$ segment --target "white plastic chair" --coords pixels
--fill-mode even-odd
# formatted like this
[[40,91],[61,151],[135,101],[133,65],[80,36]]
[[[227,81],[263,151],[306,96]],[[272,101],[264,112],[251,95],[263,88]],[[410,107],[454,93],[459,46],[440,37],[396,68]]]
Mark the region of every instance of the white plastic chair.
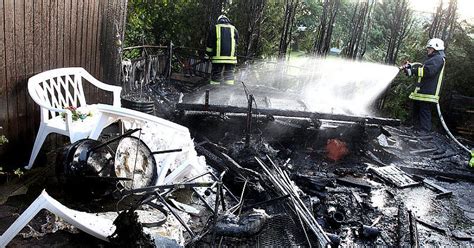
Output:
[[[41,121],[29,162],[25,169],[31,169],[40,149],[48,134],[52,133],[56,133],[68,136],[71,143],[81,139],[89,137],[90,133],[94,129],[99,117],[95,114],[82,120],[72,121],[72,111],[63,108],[72,106],[80,109],[88,107],[83,90],[82,80],[84,79],[102,90],[113,92],[113,106],[120,107],[120,95],[122,88],[117,86],[109,85],[99,81],[89,74],[85,69],[77,67],[48,70],[38,74],[30,78],[28,82],[28,91],[33,100],[40,106]],[[65,118],[61,117],[61,113],[65,113]]]
[[89,234],[104,241],[109,241],[108,237],[113,234],[116,228],[112,220],[97,216],[97,214],[78,211],[68,208],[47,194],[47,193],[44,189],[41,194],[36,199],[15,221],[0,237],[0,247],[5,247],[43,208],[63,219],[68,223]]

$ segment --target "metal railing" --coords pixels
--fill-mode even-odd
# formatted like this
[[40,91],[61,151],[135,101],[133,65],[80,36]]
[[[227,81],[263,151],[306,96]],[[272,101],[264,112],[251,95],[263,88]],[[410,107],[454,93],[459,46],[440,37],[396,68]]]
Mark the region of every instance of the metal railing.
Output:
[[[194,48],[179,46],[175,46],[171,43],[167,46],[160,46],[148,45],[129,47],[123,49],[123,57],[127,59],[122,60],[121,78],[124,94],[131,92],[144,92],[147,86],[158,82],[171,82],[170,78],[173,73],[181,73],[187,77],[195,77],[208,78],[210,77],[212,65],[210,60],[204,58],[204,50]],[[240,63],[236,72],[236,80],[246,83],[265,85],[286,90],[289,88],[295,90],[301,90],[306,82],[312,74],[307,74],[307,68],[289,65],[288,63],[271,60],[263,60],[250,57],[238,56]]]
[[132,92],[143,92],[148,85],[169,80],[173,73],[182,73],[188,76],[198,76],[204,78],[208,78],[211,72],[211,62],[199,54],[204,54],[202,50],[190,48],[174,46],[171,42],[169,46],[158,46],[148,45],[129,47],[123,49],[121,68],[121,83],[125,94]]

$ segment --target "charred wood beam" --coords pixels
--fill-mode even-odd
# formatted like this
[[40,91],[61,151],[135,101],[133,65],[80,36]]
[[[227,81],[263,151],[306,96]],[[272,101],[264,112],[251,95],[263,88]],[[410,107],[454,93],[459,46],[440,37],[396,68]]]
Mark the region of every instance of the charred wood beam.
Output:
[[412,212],[413,211],[408,211],[410,234],[410,239],[412,247],[419,247],[419,238],[418,231],[416,223],[416,219]]
[[337,178],[336,180],[339,184],[348,186],[357,187],[362,189],[366,191],[370,191],[372,189],[371,185],[366,182],[362,179],[361,179],[348,176],[347,177]]
[[[320,119],[338,121],[355,122],[368,124],[372,124],[392,126],[400,126],[400,120],[387,118],[354,116],[350,115],[332,114],[314,112],[302,111],[289,110],[269,109],[255,109],[254,114],[257,115],[265,115],[278,116],[302,118]],[[197,114],[196,111],[200,111],[204,115],[209,113],[207,112],[232,113],[237,113],[244,114],[248,113],[248,108],[244,107],[217,105],[194,104],[182,103],[177,103],[177,110],[186,111],[193,111],[194,114]]]
[[416,221],[424,226],[436,231],[444,235],[446,235],[448,230],[435,224],[419,218],[416,218]]
[[432,181],[428,179],[423,179],[423,183],[427,186],[431,188],[438,193],[435,197],[437,199],[452,196],[452,191],[446,189],[436,184]]
[[436,170],[427,169],[419,168],[415,168],[402,166],[398,166],[400,169],[408,173],[435,177],[436,176],[442,176],[470,182],[474,182],[474,174],[468,171],[464,173],[460,172],[459,173],[455,172],[447,172]]
[[253,101],[254,99],[252,94],[251,93],[248,97],[248,102],[247,115],[246,130],[246,147],[248,148],[250,145],[251,123],[252,125],[252,109]]
[[243,167],[228,155],[224,152],[221,151],[219,146],[211,142],[207,142],[205,146],[195,146],[197,152],[202,154],[208,159],[212,161],[214,165],[218,166],[221,170],[229,169],[233,174],[237,175],[246,180],[253,181],[249,179],[256,178],[260,178],[260,174],[255,171],[248,168]]
[[416,220],[411,211],[406,209],[401,203],[398,207],[398,243],[399,247],[413,247],[411,248],[419,247],[418,230],[417,232]]

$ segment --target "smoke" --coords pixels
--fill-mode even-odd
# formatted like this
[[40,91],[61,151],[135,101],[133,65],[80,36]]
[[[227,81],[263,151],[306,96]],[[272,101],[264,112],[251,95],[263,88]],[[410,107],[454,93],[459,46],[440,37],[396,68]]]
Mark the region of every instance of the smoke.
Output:
[[282,62],[258,62],[241,69],[236,78],[241,80],[247,84],[270,86],[285,91],[298,92],[310,111],[339,114],[366,115],[373,115],[371,109],[377,97],[384,92],[399,71],[397,67],[386,65],[333,58],[311,58],[305,57]]

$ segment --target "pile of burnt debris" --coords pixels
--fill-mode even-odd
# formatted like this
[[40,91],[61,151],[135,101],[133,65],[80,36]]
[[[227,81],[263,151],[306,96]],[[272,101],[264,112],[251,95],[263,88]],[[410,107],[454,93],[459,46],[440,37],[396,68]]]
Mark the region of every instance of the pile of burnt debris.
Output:
[[[338,245],[349,246],[361,245],[404,246],[417,246],[421,244],[448,245],[463,245],[470,244],[472,232],[472,194],[468,187],[473,182],[474,176],[466,166],[467,158],[443,136],[435,133],[420,135],[408,128],[325,121],[315,128],[311,120],[293,119],[266,119],[257,121],[254,132],[249,141],[237,134],[244,121],[237,118],[224,118],[217,116],[190,115],[185,124],[194,128],[196,137],[200,137],[196,146],[198,152],[205,155],[209,164],[219,171],[227,171],[222,181],[234,194],[244,196],[243,210],[257,208],[265,211],[267,224],[257,236],[220,237],[219,242],[227,245],[237,244],[288,246]],[[452,197],[454,190],[460,199],[460,206]],[[209,243],[218,242],[211,237]],[[465,192],[471,196],[462,196]]]
[[[169,137],[157,135],[158,127],[142,127],[115,135],[116,130],[104,135],[100,141],[83,140],[67,146],[59,155],[56,165],[59,182],[65,192],[67,205],[77,209],[92,211],[95,215],[84,217],[97,225],[90,225],[74,219],[79,217],[64,206],[48,209],[76,227],[115,246],[125,247],[236,246],[268,247],[387,246],[473,246],[474,224],[473,194],[470,188],[474,180],[474,173],[466,167],[467,157],[443,135],[436,133],[419,134],[409,128],[398,127],[395,122],[374,124],[360,119],[332,120],[328,114],[325,119],[290,115],[246,115],[189,111],[181,109],[181,113],[172,120],[190,129],[192,144]],[[187,156],[173,155],[187,151]],[[182,168],[181,164],[192,165]]]

